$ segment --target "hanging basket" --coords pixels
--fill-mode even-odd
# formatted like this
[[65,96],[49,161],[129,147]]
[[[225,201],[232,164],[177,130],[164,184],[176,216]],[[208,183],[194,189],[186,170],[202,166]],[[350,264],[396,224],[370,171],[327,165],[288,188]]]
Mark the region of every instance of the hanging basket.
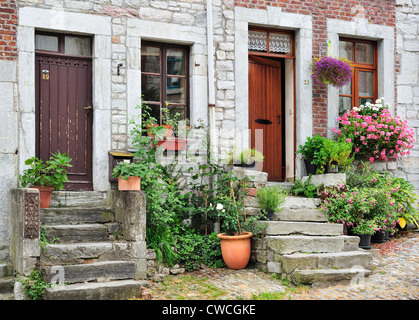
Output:
[[351,81],[353,72],[353,67],[350,61],[344,58],[335,58],[328,56],[324,56],[314,60],[312,67],[312,78],[314,83],[319,84],[329,84],[339,88],[343,86],[350,81]]

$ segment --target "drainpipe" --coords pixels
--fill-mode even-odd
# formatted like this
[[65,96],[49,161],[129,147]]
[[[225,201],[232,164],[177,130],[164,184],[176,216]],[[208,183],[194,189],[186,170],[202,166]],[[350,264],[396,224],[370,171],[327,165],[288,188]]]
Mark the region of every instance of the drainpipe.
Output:
[[208,87],[208,113],[210,148],[210,161],[212,160],[212,156],[216,153],[216,140],[215,113],[215,107],[214,68],[214,63],[213,54],[214,50],[213,41],[213,28],[212,5],[212,0],[207,0],[207,37],[207,65]]

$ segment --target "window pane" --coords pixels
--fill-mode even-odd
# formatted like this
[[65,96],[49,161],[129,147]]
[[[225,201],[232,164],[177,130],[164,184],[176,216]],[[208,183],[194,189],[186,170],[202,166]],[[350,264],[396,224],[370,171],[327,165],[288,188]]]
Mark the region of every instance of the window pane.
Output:
[[365,103],[368,102],[373,103],[373,99],[371,98],[359,98],[359,105],[357,106],[363,105],[367,104]]
[[291,39],[290,35],[284,34],[270,33],[269,36],[269,46],[270,52],[277,53],[290,53],[291,51]]
[[176,113],[177,114],[179,115],[178,119],[181,120],[186,119],[186,117],[185,106],[174,106],[169,104],[167,107],[170,113],[171,117],[175,117]]
[[254,31],[249,31],[248,48],[249,51],[267,52],[267,34],[266,32]]
[[359,89],[359,96],[369,97],[373,97],[374,96],[373,83],[373,72],[359,71],[358,75],[359,81],[358,79]]
[[53,51],[58,52],[58,37],[56,36],[42,35],[36,35],[35,46],[36,50],[42,50]]
[[91,56],[91,39],[87,37],[78,37],[66,36],[65,39],[65,54],[74,55],[87,56]]
[[352,82],[349,82],[343,86],[339,88],[339,94],[344,95],[352,95]]
[[361,43],[357,43],[356,46],[356,62],[373,64],[374,62],[373,56],[374,58],[373,45],[371,44]]
[[141,90],[143,97],[144,101],[160,101],[160,76],[146,75],[143,74],[142,77]]
[[142,72],[156,73],[160,73],[160,48],[156,47],[144,46],[142,46],[141,51],[141,68]]
[[339,41],[339,53],[340,57],[343,57],[351,61],[354,61],[354,43],[352,42],[343,41]]
[[167,101],[174,103],[186,103],[185,95],[186,91],[186,80],[185,78],[173,77],[168,77],[167,80]]
[[174,75],[185,75],[185,53],[183,50],[175,49],[171,49],[167,50],[167,74]]
[[350,97],[339,97],[339,116],[341,116],[349,110],[353,109],[352,108],[352,98]]

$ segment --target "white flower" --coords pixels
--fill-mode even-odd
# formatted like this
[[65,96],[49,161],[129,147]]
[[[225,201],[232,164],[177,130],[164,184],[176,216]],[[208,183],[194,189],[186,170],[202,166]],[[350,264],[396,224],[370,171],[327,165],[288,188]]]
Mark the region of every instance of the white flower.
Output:
[[357,107],[354,107],[353,110],[357,112],[361,110]]
[[217,210],[222,210],[223,209],[223,205],[220,203],[218,203],[216,207]]

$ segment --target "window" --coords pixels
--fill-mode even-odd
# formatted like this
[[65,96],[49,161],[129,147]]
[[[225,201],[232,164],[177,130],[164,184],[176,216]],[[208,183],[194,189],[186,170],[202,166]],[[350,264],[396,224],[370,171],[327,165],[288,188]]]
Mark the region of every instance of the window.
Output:
[[354,64],[354,71],[352,81],[339,89],[339,115],[343,115],[347,111],[360,105],[365,105],[366,102],[374,103],[377,98],[377,56],[376,43],[371,41],[356,40],[350,39],[341,39],[339,42],[339,55],[349,60]]
[[151,116],[155,117],[162,125],[161,109],[167,107],[172,116],[179,112],[181,120],[189,118],[189,104],[188,65],[188,47],[153,43],[142,43],[141,52],[141,73],[142,77],[141,88],[144,103],[151,107]]
[[55,54],[63,54],[73,56],[80,56],[89,57],[92,55],[91,42],[91,38],[86,36],[80,36],[64,35],[37,33],[35,37],[35,49],[39,51],[47,53],[47,52]]
[[292,58],[294,55],[293,32],[261,29],[255,27],[249,28],[248,39],[248,51],[255,55],[266,56],[270,56]]

